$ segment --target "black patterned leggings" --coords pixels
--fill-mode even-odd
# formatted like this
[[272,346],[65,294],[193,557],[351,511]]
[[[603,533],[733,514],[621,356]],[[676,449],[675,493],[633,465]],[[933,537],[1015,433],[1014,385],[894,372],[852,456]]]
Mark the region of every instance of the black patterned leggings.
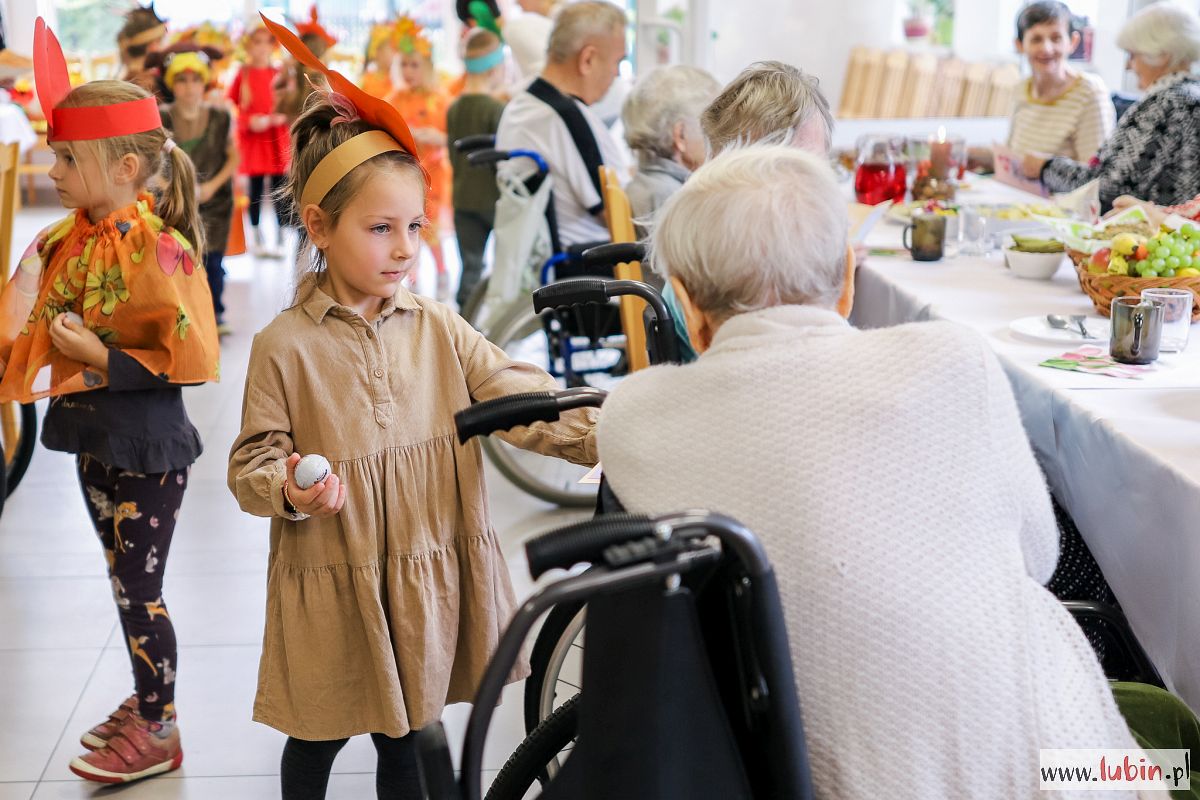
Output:
[[158,474],[144,475],[112,468],[86,454],[77,455],[77,469],[87,508],[103,547],[118,613],[131,663],[141,716],[154,722],[173,717],[177,653],[175,630],[162,597],[163,576],[176,521],[187,483],[189,468]]

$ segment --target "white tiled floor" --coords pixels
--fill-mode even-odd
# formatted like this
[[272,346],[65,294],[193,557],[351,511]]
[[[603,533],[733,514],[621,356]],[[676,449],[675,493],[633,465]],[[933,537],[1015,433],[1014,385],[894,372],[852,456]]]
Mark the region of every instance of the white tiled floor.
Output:
[[[119,790],[122,800],[261,800],[279,796],[278,767],[284,736],[250,720],[264,610],[267,522],[241,513],[225,486],[226,455],[238,428],[245,365],[253,333],[264,326],[287,300],[292,270],[289,262],[241,257],[226,261],[228,319],[236,332],[223,343],[223,382],[185,392],[189,410],[207,449],[195,466],[173,544],[165,587],[180,641],[178,701],[187,760],[180,771]],[[5,507],[0,524],[0,710],[0,800],[70,800],[113,792],[74,778],[66,766],[80,751],[78,735],[102,718],[132,690],[128,661],[116,632],[116,618],[101,558],[75,481],[72,458],[38,448],[28,475]],[[519,597],[532,590],[519,545],[526,537],[582,515],[555,509],[518,491],[495,472],[489,474],[490,504]],[[328,798],[373,798],[374,751],[366,737],[358,737],[338,756]],[[489,775],[494,774],[521,739],[520,685],[513,685],[495,717],[484,762]],[[19,252],[39,228],[61,215],[61,209],[29,208],[18,214],[13,248]],[[449,708],[444,716],[453,746],[459,748],[469,707]],[[432,293],[433,271],[427,258],[417,287]]]

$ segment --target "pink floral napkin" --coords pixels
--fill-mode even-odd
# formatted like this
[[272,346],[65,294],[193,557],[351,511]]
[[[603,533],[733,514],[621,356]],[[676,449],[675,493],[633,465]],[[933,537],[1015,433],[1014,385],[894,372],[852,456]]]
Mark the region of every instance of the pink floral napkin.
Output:
[[1153,366],[1133,365],[1116,362],[1109,354],[1107,349],[1095,346],[1085,345],[1056,358],[1051,358],[1039,364],[1044,367],[1103,375],[1116,378],[1139,379],[1154,371]]

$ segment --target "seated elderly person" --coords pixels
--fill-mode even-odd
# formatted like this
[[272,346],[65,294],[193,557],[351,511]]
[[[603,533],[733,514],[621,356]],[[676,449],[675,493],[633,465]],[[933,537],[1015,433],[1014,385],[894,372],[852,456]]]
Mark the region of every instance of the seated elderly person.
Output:
[[[778,61],[765,61],[752,64],[740,73],[705,109],[700,118],[708,157],[713,157],[730,148],[755,144],[779,144],[791,146],[827,158],[832,140],[833,118],[829,103],[820,90],[817,79],[798,68]],[[695,359],[696,351],[691,342],[672,288],[668,285],[663,297],[674,314],[682,361],[687,362]],[[851,297],[847,296],[840,310],[849,315]],[[855,253],[861,263],[864,251]]]
[[1142,9],[1128,20],[1118,34],[1117,44],[1128,53],[1128,67],[1134,72],[1144,96],[1121,117],[1111,138],[1102,146],[1096,158],[1086,163],[1035,153],[1024,157],[1024,171],[1029,178],[1040,178],[1047,189],[1057,192],[1069,191],[1097,178],[1102,211],[1109,210],[1118,196],[1130,195],[1158,205],[1173,205],[1187,201],[1200,192],[1200,140],[1196,126],[1200,111],[1200,80],[1189,71],[1200,56],[1200,19],[1194,11],[1170,2],[1157,2]]
[[[1039,748],[1134,748],[1135,743],[1094,654],[1069,613],[1043,587],[1055,568],[1058,540],[1049,497],[1024,432],[1008,380],[985,340],[969,329],[941,321],[856,331],[834,310],[850,279],[846,206],[828,164],[794,147],[735,148],[700,168],[664,206],[652,239],[659,265],[681,285],[693,339],[704,352],[693,365],[653,367],[626,377],[605,402],[598,428],[599,449],[612,490],[630,511],[654,514],[703,507],[738,518],[760,537],[777,572],[817,794],[827,798],[1038,797]],[[1195,731],[1195,720],[1166,694],[1167,705]]]
[[637,158],[637,171],[626,191],[640,236],[645,236],[647,224],[667,198],[682,186],[688,175],[706,160],[706,144],[699,122],[699,115],[721,90],[720,84],[707,71],[684,65],[655,68],[638,80],[626,101],[621,114],[627,143]]

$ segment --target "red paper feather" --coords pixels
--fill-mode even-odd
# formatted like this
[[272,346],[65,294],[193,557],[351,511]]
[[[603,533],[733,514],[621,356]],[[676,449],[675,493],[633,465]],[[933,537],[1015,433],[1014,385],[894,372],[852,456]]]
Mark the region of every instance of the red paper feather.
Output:
[[64,55],[60,45],[54,33],[47,27],[43,18],[39,16],[35,22],[34,45],[35,84],[43,115],[48,122],[53,119],[53,109],[72,91]]

